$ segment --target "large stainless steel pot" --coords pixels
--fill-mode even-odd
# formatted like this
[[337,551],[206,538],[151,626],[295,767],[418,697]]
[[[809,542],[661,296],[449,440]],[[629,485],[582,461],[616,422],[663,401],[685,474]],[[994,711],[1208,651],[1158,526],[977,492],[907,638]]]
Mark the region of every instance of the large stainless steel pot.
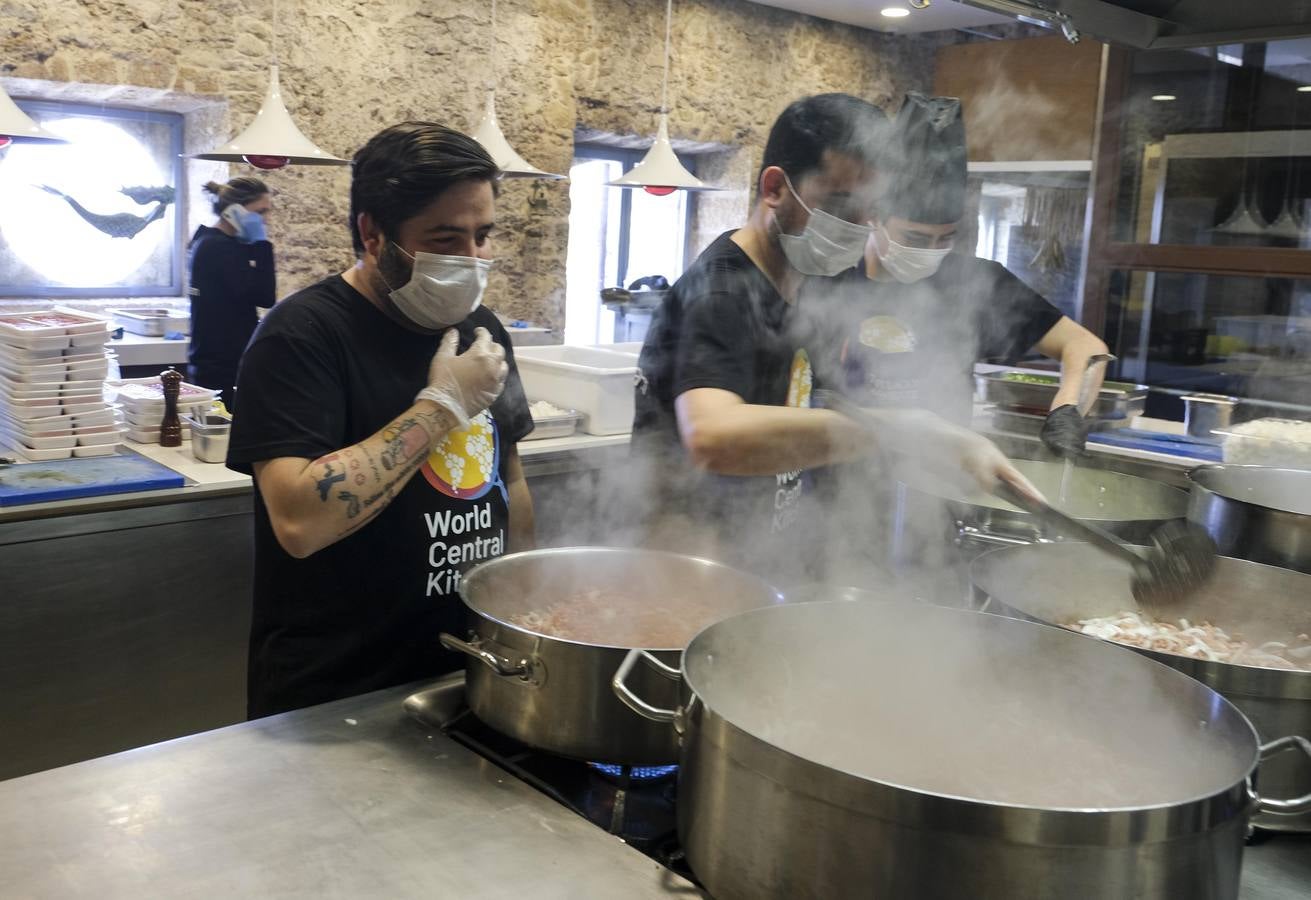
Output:
[[[1135,609],[1128,569],[1086,544],[1069,543],[998,549],[979,557],[971,567],[971,578],[978,591],[1000,604],[996,609],[1048,624],[1061,624]],[[1170,610],[1171,615],[1197,622],[1208,621],[1252,641],[1283,640],[1311,631],[1311,575],[1221,556],[1210,582]],[[1223,694],[1251,720],[1263,741],[1289,734],[1311,735],[1311,673],[1214,662],[1138,648],[1132,649],[1187,674]],[[1262,769],[1262,787],[1279,795],[1311,793],[1311,769],[1287,758],[1272,761]],[[1311,810],[1298,815],[1264,811],[1255,821],[1261,828],[1311,831]]]
[[1222,554],[1311,573],[1311,471],[1246,465],[1206,465],[1189,471],[1191,485],[1188,518],[1208,531]]
[[[702,631],[687,648],[679,671],[640,651],[629,655],[614,679],[615,692],[642,715],[671,722],[684,739],[678,789],[679,833],[692,869],[716,900],[889,898],[1000,900],[1051,898],[1236,898],[1248,817],[1254,809],[1280,805],[1256,796],[1249,781],[1261,756],[1296,747],[1311,757],[1311,743],[1294,738],[1263,749],[1240,711],[1204,685],[1141,656],[1064,631],[997,616],[910,603],[833,601],[785,605],[741,614]],[[629,680],[641,661],[682,682],[684,701],[678,708],[658,708],[636,694]]]
[[[1166,522],[1183,519],[1188,509],[1188,494],[1170,485],[1132,475],[1035,459],[1014,459],[1015,466],[1052,501],[1070,515],[1134,543],[1146,543],[1152,532]],[[897,516],[894,523],[894,559],[913,554],[904,547],[929,533],[941,534],[926,523],[932,515],[929,504],[946,504],[953,521],[954,540],[970,558],[994,547],[1054,540],[1064,536],[1008,502],[982,492],[965,492],[946,481],[932,481],[915,474],[904,475],[897,499]]]
[[[608,682],[631,646],[584,643],[557,638],[515,623],[514,618],[540,611],[559,601],[589,591],[603,592],[609,611],[622,614],[622,604],[661,608],[672,617],[710,614],[712,620],[782,600],[777,590],[758,578],[715,562],[674,554],[640,550],[588,547],[532,551],[505,556],[474,567],[461,582],[462,599],[473,615],[472,635],[468,641],[442,633],[442,644],[471,656],[467,669],[467,701],[474,714],[488,725],[529,745],[567,756],[601,762],[651,765],[676,762],[678,742],[668,729],[633,717],[613,695]],[[647,672],[641,686],[663,702],[675,702],[677,693],[667,681]],[[650,646],[659,657],[675,662],[682,647]]]

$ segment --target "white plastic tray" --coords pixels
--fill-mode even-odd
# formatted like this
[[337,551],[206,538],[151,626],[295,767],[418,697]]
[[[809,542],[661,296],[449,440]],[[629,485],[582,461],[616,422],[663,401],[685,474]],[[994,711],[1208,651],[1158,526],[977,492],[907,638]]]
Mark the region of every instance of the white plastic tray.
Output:
[[582,429],[592,435],[620,434],[631,431],[634,411],[634,391],[637,368],[633,357],[615,351],[590,347],[555,345],[522,348],[516,352],[516,359],[526,394],[566,409],[575,409],[583,416]]

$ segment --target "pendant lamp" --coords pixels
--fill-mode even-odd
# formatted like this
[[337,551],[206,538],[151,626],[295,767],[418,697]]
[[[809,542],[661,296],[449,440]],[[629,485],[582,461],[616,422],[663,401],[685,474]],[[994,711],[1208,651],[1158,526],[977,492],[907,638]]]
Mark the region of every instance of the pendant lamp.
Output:
[[269,170],[282,168],[290,164],[313,165],[348,165],[349,161],[326,153],[302,134],[292,120],[282,100],[279,79],[279,67],[275,64],[270,66],[270,82],[264,101],[254,120],[238,137],[212,151],[193,155],[193,159],[233,162],[246,162],[257,168]]
[[546,172],[528,163],[510,146],[499,124],[495,109],[495,90],[497,82],[495,42],[497,33],[496,22],[497,3],[493,0],[491,7],[491,37],[493,45],[491,56],[492,75],[492,86],[489,90],[483,117],[470,135],[483,146],[500,170],[502,178],[529,178],[559,180],[566,176]]
[[280,87],[276,48],[278,29],[278,3],[274,0],[272,29],[274,45],[273,59],[270,66],[269,86],[262,105],[253,122],[239,135],[231,141],[209,152],[191,155],[193,159],[233,162],[246,162],[257,168],[267,170],[280,169],[290,164],[307,165],[348,165],[349,161],[332,155],[324,151],[304,136],[294,123],[283,101]]
[[0,149],[4,149],[13,143],[34,142],[66,142],[66,140],[44,129],[21,110],[2,88],[0,88]]
[[654,142],[642,160],[620,178],[610,182],[608,186],[624,188],[640,188],[653,195],[660,196],[671,194],[676,190],[719,190],[697,178],[681,164],[670,143],[668,135],[668,89],[672,16],[672,0],[667,0],[662,97],[658,129]]

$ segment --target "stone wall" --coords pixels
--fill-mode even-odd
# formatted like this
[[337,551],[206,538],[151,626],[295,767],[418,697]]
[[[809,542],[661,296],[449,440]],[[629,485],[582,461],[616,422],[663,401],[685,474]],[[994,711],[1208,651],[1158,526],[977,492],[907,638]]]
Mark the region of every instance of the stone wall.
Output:
[[[81,93],[110,85],[123,105],[190,104],[199,120],[242,129],[261,103],[270,55],[277,49],[288,108],[305,133],[328,151],[347,157],[378,129],[406,118],[432,118],[469,129],[476,121],[496,69],[499,119],[512,145],[529,161],[552,172],[568,171],[576,127],[620,135],[646,135],[654,129],[660,99],[664,6],[659,0],[501,0],[496,41],[490,39],[490,3],[434,0],[279,0],[276,41],[270,0],[0,0],[0,77],[15,97],[47,97],[61,84],[74,83]],[[841,89],[887,106],[908,89],[928,89],[938,36],[891,37],[739,0],[680,0],[675,4],[670,94],[672,135],[677,139],[741,147],[710,168],[734,190],[705,201],[694,235],[701,244],[746,213],[747,191],[768,126],[786,103],[803,94]],[[497,258],[489,302],[508,315],[562,326],[569,198],[567,184],[517,181],[504,184],[498,209]],[[277,194],[271,234],[277,248],[280,290],[285,294],[348,265],[352,259],[346,226],[349,174],[346,168],[294,167],[265,176]],[[191,163],[187,175],[192,220],[206,219],[196,186],[214,175],[213,165]]]

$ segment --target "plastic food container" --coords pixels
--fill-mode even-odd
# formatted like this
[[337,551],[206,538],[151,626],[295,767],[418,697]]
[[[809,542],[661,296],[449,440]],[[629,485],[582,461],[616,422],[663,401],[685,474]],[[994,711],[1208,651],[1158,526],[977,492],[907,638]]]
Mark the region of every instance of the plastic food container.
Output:
[[631,431],[634,412],[634,390],[638,371],[635,358],[623,353],[601,348],[557,345],[525,348],[516,351],[516,361],[527,395],[566,409],[574,409],[581,415],[583,432],[595,435],[623,434]]
[[91,446],[81,446],[75,447],[72,451],[72,455],[78,458],[110,456],[115,454],[121,445],[121,441],[112,444],[108,444]]
[[527,441],[567,437],[574,434],[581,416],[576,410],[567,410],[563,415],[538,417],[534,417],[534,429],[523,439]]

